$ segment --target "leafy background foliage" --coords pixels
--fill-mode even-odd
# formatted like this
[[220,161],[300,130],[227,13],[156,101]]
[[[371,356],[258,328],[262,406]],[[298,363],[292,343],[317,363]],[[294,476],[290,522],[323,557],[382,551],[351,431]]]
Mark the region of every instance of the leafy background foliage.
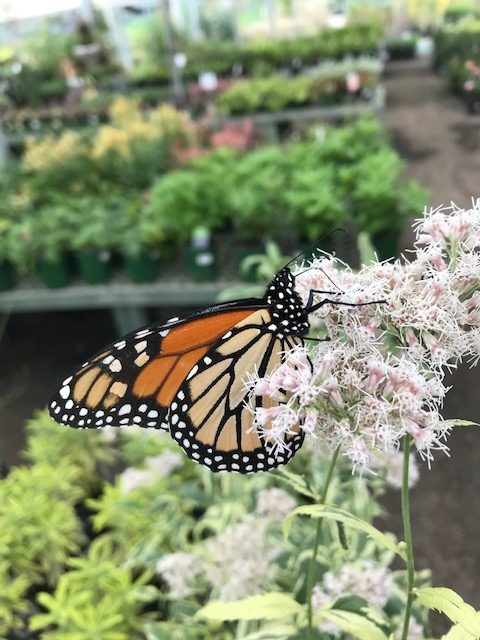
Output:
[[[60,428],[43,412],[28,423],[28,445],[24,455],[29,465],[13,469],[0,483],[0,607],[3,636],[21,628],[37,632],[42,639],[101,640],[184,638],[225,640],[237,637],[301,638],[304,612],[306,570],[313,540],[312,522],[306,517],[293,517],[288,538],[282,532],[282,517],[259,511],[262,491],[282,487],[280,503],[287,507],[314,503],[320,493],[328,459],[306,448],[285,471],[255,476],[214,475],[177,453],[167,435],[135,430],[123,430],[117,437],[111,430],[87,432]],[[267,616],[248,605],[251,619],[237,622],[236,604],[224,602],[219,609],[201,609],[221,596],[222,582],[229,573],[225,548],[234,532],[243,531],[246,539],[235,542],[233,561],[251,563],[259,553],[276,552],[269,568],[253,587],[253,593],[274,592],[293,602],[278,615],[278,603]],[[316,581],[347,563],[359,563],[368,557],[386,568],[392,560],[392,550],[351,527],[341,537],[333,519],[325,527],[325,544],[320,550]],[[383,513],[378,501],[386,486],[381,476],[352,477],[350,469],[342,464],[332,483],[332,501],[368,521]],[[195,555],[211,572],[194,574],[185,595],[177,595],[156,567],[171,554]],[[402,576],[398,573],[396,594],[389,603],[389,612],[377,612],[387,629],[403,607]],[[132,484],[130,473],[145,474],[151,460],[164,461],[158,471]],[[377,625],[365,614],[342,599],[340,610],[363,618],[362,624]]]

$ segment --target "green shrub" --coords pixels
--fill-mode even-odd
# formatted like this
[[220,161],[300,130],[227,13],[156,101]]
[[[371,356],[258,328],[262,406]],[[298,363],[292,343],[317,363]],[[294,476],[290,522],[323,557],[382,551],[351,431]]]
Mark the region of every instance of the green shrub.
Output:
[[112,550],[107,541],[103,540],[92,544],[87,555],[81,558],[72,558],[69,562],[70,570],[61,576],[53,593],[41,592],[37,597],[38,601],[47,612],[35,615],[31,618],[29,626],[30,630],[50,629],[41,636],[46,639],[59,640],[67,637],[73,640],[130,640],[143,637],[140,632],[147,621],[155,615],[142,613],[146,603],[154,601],[158,598],[157,588],[147,584],[151,576],[148,572],[142,572],[135,580],[129,569],[117,566],[112,560]]
[[346,203],[341,190],[335,179],[335,167],[325,164],[315,168],[295,171],[285,196],[286,210],[293,227],[302,239],[313,242],[340,225],[346,223],[349,219]]
[[293,77],[278,74],[263,78],[246,79],[235,82],[218,96],[216,103],[219,110],[223,113],[229,114],[252,113],[259,111],[277,112],[289,107],[338,102],[348,95],[347,78],[351,73],[357,73],[359,78],[361,89],[371,88],[377,84],[381,67],[377,59],[361,58],[355,61],[350,60],[339,62],[329,62],[309,70],[306,74]]
[[79,477],[79,470],[67,461],[57,460],[55,467],[45,463],[40,463],[31,468],[15,468],[0,484],[0,565],[4,566],[12,577],[23,576],[30,584],[37,583],[54,584],[62,572],[70,555],[77,552],[84,539],[81,525],[75,514],[74,503],[82,497],[82,490],[78,487]]
[[404,163],[395,151],[386,148],[366,156],[352,168],[352,186],[351,197],[353,217],[360,229],[372,235],[383,231],[392,230],[401,231],[405,225],[405,218],[412,215],[423,207],[428,193],[412,182],[402,186],[401,179],[404,168]]
[[10,630],[18,630],[23,628],[23,616],[28,610],[28,605],[26,601],[26,594],[30,585],[30,581],[26,575],[17,576],[12,578],[9,563],[5,561],[0,562],[0,633],[3,637]]
[[77,471],[80,486],[91,490],[95,488],[91,483],[96,479],[99,467],[111,464],[115,459],[115,451],[100,433],[82,430],[77,431],[66,428],[59,434],[59,427],[49,416],[46,412],[38,412],[34,418],[27,422],[27,449],[24,457],[32,464],[40,464],[49,465],[53,467],[61,460]]

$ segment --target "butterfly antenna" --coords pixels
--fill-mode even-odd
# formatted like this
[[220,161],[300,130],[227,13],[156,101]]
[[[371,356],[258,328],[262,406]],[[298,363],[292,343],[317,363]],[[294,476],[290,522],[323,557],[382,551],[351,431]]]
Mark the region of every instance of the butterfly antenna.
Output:
[[342,227],[338,227],[320,237],[320,238],[311,244],[301,251],[288,262],[284,267],[285,268],[289,267],[291,264],[297,260],[308,251],[311,249],[315,249],[312,251],[312,255],[315,255],[315,250],[318,250],[318,244],[330,236],[337,232],[341,231],[346,233],[346,229]]

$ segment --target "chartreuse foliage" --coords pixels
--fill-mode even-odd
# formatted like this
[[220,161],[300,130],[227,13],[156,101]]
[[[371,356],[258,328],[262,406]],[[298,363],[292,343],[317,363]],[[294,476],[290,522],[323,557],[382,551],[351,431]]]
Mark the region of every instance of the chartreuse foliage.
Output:
[[[305,447],[286,470],[248,477],[211,473],[181,456],[167,437],[146,431],[122,430],[120,436],[62,429],[42,413],[29,422],[26,457],[31,466],[15,468],[0,483],[0,637],[9,637],[14,631],[34,633],[42,640],[284,640],[306,640],[308,622],[307,585],[317,522],[324,524],[313,575],[319,599],[312,612],[316,639],[396,640],[406,601],[405,571],[388,569],[393,558],[403,559],[404,545],[372,525],[373,518],[383,513],[377,499],[385,490],[384,476],[355,476],[342,459],[331,477],[327,504],[319,504],[330,461]],[[428,573],[416,573],[413,616],[427,639],[426,610],[433,607],[446,614],[454,625],[446,640],[478,638],[480,615],[451,590],[430,587]],[[371,601],[368,589],[360,593],[364,575],[383,576],[386,592],[381,604]],[[351,582],[335,591],[345,567],[361,579],[355,588]],[[186,565],[175,565],[172,575],[158,568],[179,556]],[[273,504],[264,500],[273,487],[280,492]],[[225,583],[230,582],[230,597],[225,600]],[[193,557],[196,569],[188,568]]]
[[87,557],[71,558],[68,564],[72,568],[62,575],[53,594],[43,592],[39,594],[38,601],[47,612],[33,616],[30,621],[30,629],[34,630],[53,627],[59,630],[42,634],[46,640],[55,640],[67,637],[73,640],[128,640],[138,637],[145,621],[149,618],[148,614],[140,615],[145,604],[158,598],[157,588],[148,584],[150,576],[149,572],[143,572],[135,580],[129,570],[118,566],[112,560],[112,553],[109,541],[100,539],[90,546]]

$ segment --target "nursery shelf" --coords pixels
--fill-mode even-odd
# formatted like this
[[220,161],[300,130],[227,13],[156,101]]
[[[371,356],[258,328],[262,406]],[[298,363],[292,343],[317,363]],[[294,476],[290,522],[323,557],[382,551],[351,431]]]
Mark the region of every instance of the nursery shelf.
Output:
[[211,282],[194,282],[188,279],[166,280],[160,279],[154,283],[136,284],[123,279],[119,276],[106,284],[91,285],[78,281],[66,287],[50,290],[32,279],[23,281],[14,290],[0,293],[0,312],[32,312],[56,310],[67,310],[132,306],[194,306],[213,303],[220,292],[227,287],[239,284],[238,280],[219,279]]
[[318,121],[328,121],[343,120],[355,117],[360,117],[365,115],[374,114],[381,118],[385,107],[386,93],[385,87],[379,83],[375,89],[374,94],[370,100],[330,106],[289,109],[277,112],[265,112],[253,114],[244,114],[237,116],[217,116],[217,125],[236,123],[249,119],[256,126],[268,128],[286,122],[293,124],[297,124]]
[[112,310],[119,335],[125,333],[147,323],[148,319],[145,309],[149,307],[192,307],[213,304],[221,291],[230,286],[239,284],[238,280],[224,278],[209,282],[194,282],[186,278],[162,279],[146,284],[135,284],[130,282],[120,274],[107,284],[91,285],[79,281],[58,289],[48,289],[33,278],[20,282],[14,290],[0,293],[0,313],[39,312],[108,308]]

